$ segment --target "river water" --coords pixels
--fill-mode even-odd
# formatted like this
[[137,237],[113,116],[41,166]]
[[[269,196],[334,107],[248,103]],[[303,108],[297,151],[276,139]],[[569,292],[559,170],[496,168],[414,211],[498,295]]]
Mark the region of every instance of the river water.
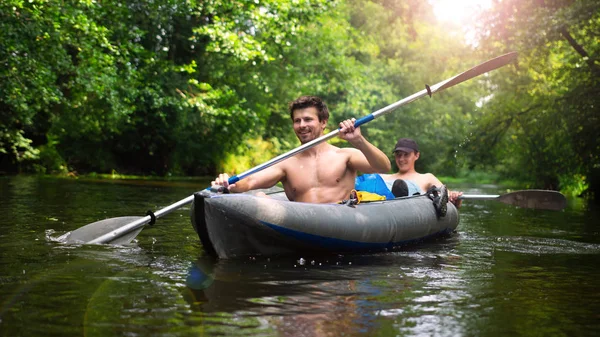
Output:
[[[273,258],[257,257],[216,261],[206,257],[189,220],[189,207],[184,207],[158,220],[154,226],[144,229],[131,245],[118,247],[107,245],[66,245],[55,240],[58,236],[100,219],[131,215],[143,216],[147,210],[159,210],[205,187],[203,182],[112,181],[26,177],[0,177],[0,336],[436,336],[600,336],[600,209],[581,200],[569,200],[568,208],[559,212],[515,208],[495,201],[466,200],[461,209],[461,219],[457,232],[448,237],[413,245],[394,252],[365,255],[296,256]],[[495,194],[505,192],[494,186],[463,186],[458,187],[469,194]]]

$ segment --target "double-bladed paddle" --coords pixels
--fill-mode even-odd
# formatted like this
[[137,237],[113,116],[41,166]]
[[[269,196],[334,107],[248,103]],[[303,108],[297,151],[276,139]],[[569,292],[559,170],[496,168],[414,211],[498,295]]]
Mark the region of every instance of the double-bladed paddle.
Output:
[[567,201],[564,195],[559,192],[550,190],[541,190],[531,189],[511,192],[500,195],[463,195],[459,197],[459,199],[480,200],[495,200],[507,204],[523,208],[550,210],[561,210],[565,208],[567,204]]
[[[133,216],[111,218],[95,222],[82,227],[66,234],[61,237],[61,241],[69,243],[104,243],[123,244],[128,243],[135,238],[145,225],[193,201],[192,195],[160,210],[142,217],[131,217]],[[506,65],[517,57],[517,52],[512,52],[487,61],[467,71],[432,86],[428,86],[423,90],[355,121],[355,128],[388,113],[399,107],[426,95],[431,95],[495,69]],[[229,184],[233,184],[249,176],[317,145],[334,137],[340,132],[338,128],[320,137],[302,145],[263,164],[259,165],[240,174],[229,178]]]

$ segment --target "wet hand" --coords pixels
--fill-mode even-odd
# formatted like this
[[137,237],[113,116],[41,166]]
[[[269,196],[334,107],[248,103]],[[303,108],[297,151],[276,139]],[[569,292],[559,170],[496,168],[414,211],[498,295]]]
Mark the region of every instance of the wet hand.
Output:
[[354,125],[356,120],[355,118],[351,118],[343,121],[339,123],[340,130],[339,133],[339,137],[345,140],[350,141],[354,140],[361,137],[360,127],[356,128]]
[[460,207],[462,203],[462,199],[459,199],[459,197],[463,195],[463,192],[457,191],[449,191],[448,200],[452,203],[458,208]]
[[221,173],[223,174],[218,174],[220,175],[214,179],[216,180],[211,181],[211,187],[217,187],[222,186],[226,188],[230,189],[235,187],[235,184],[229,184],[228,181],[230,177],[227,173]]

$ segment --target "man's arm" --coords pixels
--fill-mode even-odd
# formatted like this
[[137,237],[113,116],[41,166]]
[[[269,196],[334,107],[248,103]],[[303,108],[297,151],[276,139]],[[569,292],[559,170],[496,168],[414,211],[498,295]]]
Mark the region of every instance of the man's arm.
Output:
[[340,130],[339,137],[351,143],[354,147],[360,151],[352,151],[350,159],[350,165],[355,169],[365,173],[386,173],[390,171],[391,165],[389,158],[380,150],[364,138],[361,133],[360,128],[355,128],[354,125],[355,119],[353,118],[350,120],[346,120],[340,123]]
[[280,164],[276,164],[261,171],[253,174],[233,184],[229,185],[228,181],[229,175],[225,173],[220,174],[214,181],[211,181],[211,186],[224,186],[234,193],[240,193],[252,190],[272,187],[285,177],[285,172],[283,168]]

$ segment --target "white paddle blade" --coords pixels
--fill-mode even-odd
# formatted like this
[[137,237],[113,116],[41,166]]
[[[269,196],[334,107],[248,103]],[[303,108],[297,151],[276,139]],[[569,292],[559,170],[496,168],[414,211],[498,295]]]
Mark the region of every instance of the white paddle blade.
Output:
[[[143,218],[139,216],[126,216],[124,217],[110,218],[91,223],[66,234],[61,237],[60,240],[65,243],[87,243],[97,238],[112,232],[128,224]],[[114,237],[115,239],[103,243],[108,243],[117,245],[121,245],[129,243],[134,239],[143,228],[142,226],[128,233]]]
[[485,62],[460,74],[453,77],[447,80],[431,86],[430,90],[432,94],[456,85],[465,81],[501,67],[511,62],[517,58],[518,54],[517,52],[510,52]]

